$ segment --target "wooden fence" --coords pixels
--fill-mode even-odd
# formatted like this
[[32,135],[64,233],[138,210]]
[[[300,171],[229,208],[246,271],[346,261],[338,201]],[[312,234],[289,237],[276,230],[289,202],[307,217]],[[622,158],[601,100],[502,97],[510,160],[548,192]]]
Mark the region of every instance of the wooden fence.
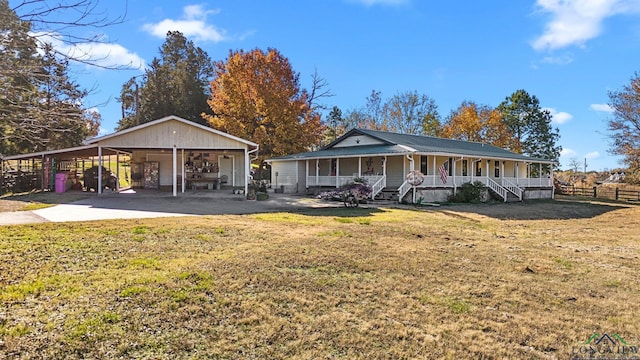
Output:
[[627,190],[611,187],[601,186],[587,187],[561,186],[558,192],[560,194],[572,196],[578,196],[598,198],[634,202],[640,202],[640,191],[636,190]]

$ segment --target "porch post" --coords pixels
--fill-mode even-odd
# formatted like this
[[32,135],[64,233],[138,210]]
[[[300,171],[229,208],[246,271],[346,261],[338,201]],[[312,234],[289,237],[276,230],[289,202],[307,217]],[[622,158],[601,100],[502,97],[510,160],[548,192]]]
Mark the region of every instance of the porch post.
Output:
[[172,149],[172,188],[173,196],[176,197],[177,195],[177,149],[175,144]]
[[490,160],[488,159],[487,158],[486,165],[486,173],[487,178],[490,178],[490,174],[489,169]]
[[554,176],[553,168],[551,165],[550,170],[550,178],[552,189],[552,200],[554,197],[555,193],[555,189]]
[[361,159],[363,158],[359,157],[358,158],[358,177],[361,177],[362,176],[361,167]]
[[119,167],[120,169],[119,162],[119,156],[120,152],[118,150],[116,153],[116,191],[119,192],[120,188],[119,182],[120,174]]
[[184,193],[185,191],[185,174],[186,176],[185,169],[184,149],[185,148],[181,149],[181,192]]
[[[386,168],[387,156],[385,156],[383,157],[382,170],[383,176],[386,176]],[[386,184],[386,181],[385,182]]]
[[454,195],[455,195],[457,187],[456,184],[456,161],[457,160],[453,159],[451,169],[452,167],[452,181],[454,189]]
[[98,176],[97,183],[98,189],[98,194],[102,194],[102,166],[103,162],[102,155],[102,148],[99,144],[98,149]]
[[504,170],[504,163],[506,162],[502,161],[501,164],[501,168],[500,177],[503,178],[505,177]]
[[305,184],[308,189],[309,186],[309,161],[310,160],[306,159],[305,164]]
[[436,176],[437,170],[436,172],[437,163],[437,159],[435,155],[433,155],[433,185],[435,188],[436,184]]
[[474,177],[475,168],[474,167],[475,161],[472,161],[471,164],[471,173],[470,180],[471,178],[471,183],[475,182],[474,181],[473,177]]
[[336,188],[340,187],[339,186],[339,177],[340,171],[339,166],[340,162],[340,158],[336,158],[336,173],[335,171],[336,179]]

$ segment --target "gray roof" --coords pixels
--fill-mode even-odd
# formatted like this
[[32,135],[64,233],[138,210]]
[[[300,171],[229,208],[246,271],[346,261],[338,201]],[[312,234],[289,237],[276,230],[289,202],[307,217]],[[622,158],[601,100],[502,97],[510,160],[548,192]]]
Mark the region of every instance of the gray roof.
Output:
[[[321,150],[284,156],[271,159],[276,161],[285,160],[342,157],[351,157],[373,155],[393,155],[418,153],[423,154],[441,154],[445,156],[467,156],[533,162],[554,163],[552,160],[530,157],[512,152],[489,144],[419,135],[405,134],[373,130],[359,129],[353,129],[334,141]],[[366,135],[381,141],[384,145],[372,145],[345,147],[333,147],[351,135]]]

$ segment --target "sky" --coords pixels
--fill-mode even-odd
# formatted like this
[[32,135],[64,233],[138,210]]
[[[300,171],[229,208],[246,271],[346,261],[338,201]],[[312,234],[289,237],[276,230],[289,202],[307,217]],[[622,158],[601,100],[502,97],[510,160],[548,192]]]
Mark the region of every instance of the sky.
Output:
[[372,90],[380,91],[384,100],[398,93],[417,91],[434,99],[443,118],[465,101],[495,107],[516,90],[523,89],[540,100],[541,106],[553,113],[553,126],[559,128],[561,151],[560,167],[568,170],[573,159],[589,170],[608,170],[621,167],[620,158],[609,154],[610,139],[607,135],[607,120],[612,117],[608,94],[629,84],[636,71],[640,72],[640,0],[488,0],[480,1],[458,0],[440,1],[416,0],[278,0],[188,1],[109,0],[100,2],[98,8],[109,17],[124,17],[122,23],[90,31],[97,33],[108,43],[97,46],[78,45],[77,51],[89,52],[105,66],[124,65],[128,70],[112,70],[75,65],[72,75],[82,87],[93,90],[84,105],[100,112],[102,117],[101,134],[113,133],[121,114],[120,105],[117,101],[122,86],[130,77],[143,74],[145,66],[157,56],[168,31],[180,31],[216,61],[225,60],[231,50],[276,49],[291,62],[294,71],[299,72],[302,87],[309,88],[314,71],[326,81],[334,96],[323,100],[328,107],[338,106],[344,113],[363,106]]

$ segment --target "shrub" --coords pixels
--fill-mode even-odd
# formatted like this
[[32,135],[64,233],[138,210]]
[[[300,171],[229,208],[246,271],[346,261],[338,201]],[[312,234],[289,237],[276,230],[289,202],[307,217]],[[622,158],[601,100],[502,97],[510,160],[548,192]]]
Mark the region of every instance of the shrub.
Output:
[[472,183],[468,182],[461,185],[457,190],[456,194],[449,197],[449,202],[472,203],[478,203],[483,201],[483,197],[486,191],[486,187],[481,181],[476,181]]

